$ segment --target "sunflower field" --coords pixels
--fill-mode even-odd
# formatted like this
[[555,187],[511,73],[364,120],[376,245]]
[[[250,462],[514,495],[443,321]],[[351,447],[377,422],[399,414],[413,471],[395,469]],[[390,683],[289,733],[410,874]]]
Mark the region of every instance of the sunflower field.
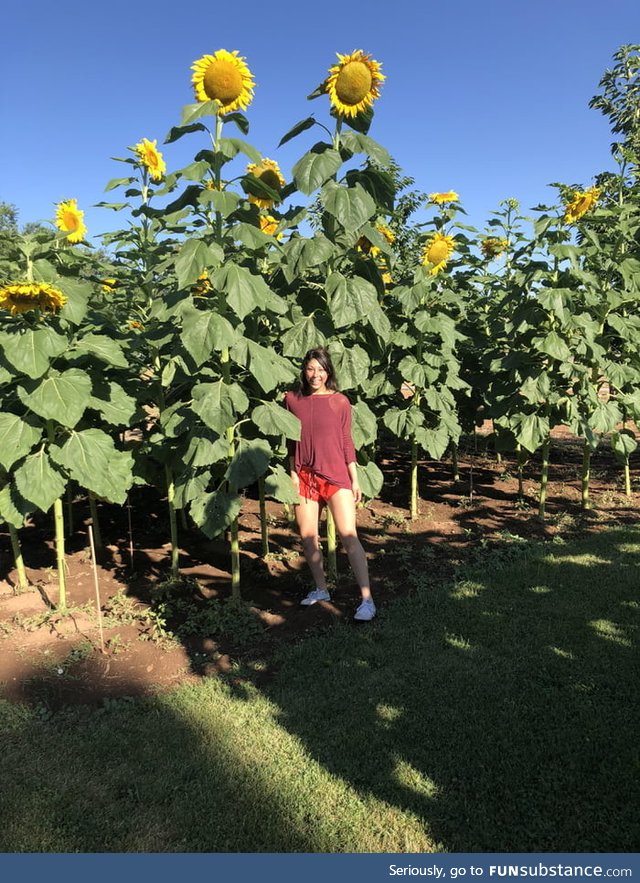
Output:
[[284,392],[295,383],[301,358],[310,347],[327,345],[352,408],[362,492],[371,499],[380,493],[384,477],[376,461],[382,438],[405,447],[411,464],[410,513],[418,513],[418,459],[454,457],[460,437],[491,419],[497,450],[541,455],[539,511],[544,516],[551,430],[562,424],[583,441],[582,506],[589,508],[590,457],[605,437],[620,460],[630,494],[629,459],[638,446],[633,422],[640,421],[640,109],[640,46],[623,46],[591,103],[611,120],[617,171],[595,174],[592,184],[557,184],[557,205],[538,206],[525,218],[515,199],[501,201],[482,232],[466,224],[462,200],[455,191],[417,194],[385,148],[372,138],[374,107],[386,80],[380,63],[361,50],[340,56],[310,98],[329,102],[327,121],[308,115],[281,138],[280,145],[311,132],[319,138],[287,172],[247,141],[255,79],[240,53],[219,50],[196,61],[191,70],[195,98],[165,138],[166,146],[187,138],[193,143],[193,162],[180,169],[169,170],[157,139],[144,137],[119,159],[122,172],[105,186],[118,200],[99,204],[123,218],[122,227],[103,236],[103,251],[87,248],[83,211],[72,198],[58,205],[52,231],[5,238],[0,259],[0,517],[8,525],[20,581],[26,583],[19,533],[33,513],[54,513],[61,610],[65,609],[63,500],[71,482],[88,496],[98,530],[96,500],[123,506],[134,484],[159,487],[169,512],[172,573],[179,573],[180,530],[193,524],[208,537],[229,536],[233,596],[241,592],[238,520],[247,488],[288,505],[298,500],[286,469],[286,440],[299,438],[299,422],[281,406]]

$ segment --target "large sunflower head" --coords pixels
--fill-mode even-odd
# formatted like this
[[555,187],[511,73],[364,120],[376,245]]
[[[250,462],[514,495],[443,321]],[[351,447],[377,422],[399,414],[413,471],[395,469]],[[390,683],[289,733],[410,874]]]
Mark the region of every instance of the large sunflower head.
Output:
[[84,223],[84,212],[78,209],[76,199],[71,199],[59,203],[56,207],[56,213],[55,222],[57,229],[67,234],[66,238],[71,243],[77,243],[83,240],[87,232],[87,228]]
[[[249,164],[246,169],[247,173],[254,176],[271,189],[279,193],[286,183],[284,178],[278,165],[275,161],[265,158],[258,164]],[[274,200],[267,197],[262,197],[249,195],[249,201],[263,209],[270,209],[274,204]]]
[[507,239],[494,237],[487,237],[481,241],[480,248],[485,259],[490,260],[498,257],[505,251],[509,244]]
[[156,182],[161,180],[166,171],[166,165],[164,161],[162,153],[157,148],[157,140],[150,141],[144,137],[132,150],[138,158],[141,164],[147,171],[151,179]]
[[565,223],[573,223],[579,219],[596,205],[600,196],[601,190],[595,186],[585,191],[574,191],[571,199],[565,206],[565,212],[564,219]]
[[381,65],[361,50],[355,50],[351,55],[337,55],[339,62],[329,69],[329,75],[325,83],[325,88],[329,95],[331,104],[338,114],[345,117],[354,117],[370,108],[380,94],[380,88],[385,77],[381,72]]
[[435,204],[441,205],[459,201],[459,195],[454,191],[449,191],[445,192],[432,193],[428,195],[430,201]]
[[230,52],[220,49],[212,55],[207,54],[193,63],[192,68],[193,72],[192,81],[197,101],[204,102],[216,99],[220,104],[218,115],[226,114],[239,110],[246,110],[253,97],[254,84],[253,76],[243,57],[240,57],[237,51]]
[[67,300],[64,294],[55,287],[45,283],[22,282],[0,286],[0,309],[8,310],[13,316],[35,310],[47,311],[55,313],[63,307]]
[[430,275],[436,275],[446,268],[447,261],[455,249],[455,241],[453,237],[445,235],[439,232],[435,232],[425,244],[422,259],[422,264],[427,268]]
[[193,295],[202,297],[207,295],[214,289],[207,270],[205,269],[199,276],[192,288]]

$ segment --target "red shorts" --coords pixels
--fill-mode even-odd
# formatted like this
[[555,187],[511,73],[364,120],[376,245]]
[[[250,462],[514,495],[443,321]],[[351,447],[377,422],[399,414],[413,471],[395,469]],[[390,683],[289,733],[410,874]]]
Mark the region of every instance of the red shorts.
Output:
[[300,482],[299,492],[301,497],[317,502],[321,501],[325,502],[338,491],[340,487],[330,482],[324,478],[314,473],[306,467],[302,467],[298,473]]

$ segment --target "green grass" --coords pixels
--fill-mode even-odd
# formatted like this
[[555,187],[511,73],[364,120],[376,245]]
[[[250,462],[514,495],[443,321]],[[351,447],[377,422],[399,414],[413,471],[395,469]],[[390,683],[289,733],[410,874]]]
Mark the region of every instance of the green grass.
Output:
[[413,572],[413,596],[397,601],[366,627],[343,624],[278,653],[276,678],[262,691],[244,679],[210,680],[150,699],[109,701],[102,709],[69,709],[49,717],[43,709],[0,704],[0,851],[312,851],[333,852],[364,851],[636,851],[640,840],[640,752],[638,704],[640,625],[640,529],[627,527],[560,544],[536,545],[508,537],[495,552],[481,548],[473,564],[461,570],[454,585]]

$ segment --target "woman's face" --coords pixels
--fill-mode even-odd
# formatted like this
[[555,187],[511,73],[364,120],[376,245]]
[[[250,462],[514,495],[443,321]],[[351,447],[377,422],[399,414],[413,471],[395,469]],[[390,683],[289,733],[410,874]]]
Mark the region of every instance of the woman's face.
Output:
[[328,377],[328,372],[322,366],[319,361],[315,359],[311,359],[305,367],[305,377],[312,394],[322,394],[327,392],[326,384]]

